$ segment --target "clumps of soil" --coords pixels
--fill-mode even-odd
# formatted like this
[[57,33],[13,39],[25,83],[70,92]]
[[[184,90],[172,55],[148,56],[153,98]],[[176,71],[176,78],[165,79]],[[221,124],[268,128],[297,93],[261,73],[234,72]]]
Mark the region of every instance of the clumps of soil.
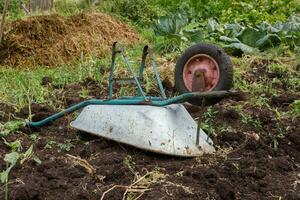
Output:
[[83,13],[66,17],[57,15],[39,16],[30,17],[26,19],[14,21],[11,25],[11,30],[5,36],[4,44],[0,48],[0,65],[4,65],[16,67],[47,66],[57,66],[63,64],[67,64],[86,56],[96,56],[103,57],[110,52],[109,50],[113,42],[117,41],[126,44],[131,44],[139,40],[139,36],[132,28],[127,25],[108,15],[100,13]]
[[34,111],[34,113],[30,113],[29,112],[29,107],[25,107],[20,110],[21,111],[17,113],[18,117],[26,119],[30,114],[32,114],[32,120],[35,121],[39,121],[44,119],[55,113],[55,112],[51,107],[47,105],[31,104],[30,109]]
[[299,99],[300,99],[300,95],[298,94],[287,93],[285,94],[274,97],[273,96],[271,100],[272,104],[273,105],[279,107],[289,106],[291,104],[295,101]]

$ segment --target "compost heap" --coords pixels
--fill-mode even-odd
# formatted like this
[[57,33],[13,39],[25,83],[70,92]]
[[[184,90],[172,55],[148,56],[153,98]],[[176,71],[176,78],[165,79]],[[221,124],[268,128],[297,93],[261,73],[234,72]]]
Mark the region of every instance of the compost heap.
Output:
[[131,44],[139,40],[138,34],[131,28],[127,25],[106,14],[98,13],[82,13],[73,16],[65,17],[57,15],[40,16],[30,17],[26,19],[14,21],[11,25],[11,30],[6,33],[4,43],[0,48],[0,65],[17,67],[46,66],[57,66],[63,64],[67,64],[87,56],[97,56],[102,57],[110,53],[110,48],[113,42],[117,41],[126,44]]

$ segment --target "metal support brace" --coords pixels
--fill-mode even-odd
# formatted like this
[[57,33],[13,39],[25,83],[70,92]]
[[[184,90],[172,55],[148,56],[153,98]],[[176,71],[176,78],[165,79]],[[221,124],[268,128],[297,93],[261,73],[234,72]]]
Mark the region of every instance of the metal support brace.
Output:
[[[114,75],[115,64],[116,54],[119,53],[121,54],[125,62],[125,63],[129,69],[134,81],[136,84],[138,88],[138,92],[139,96],[142,96],[146,101],[146,96],[143,90],[140,82],[138,78],[135,74],[130,64],[129,60],[126,55],[125,52],[124,48],[120,45],[116,44],[118,43],[116,41],[113,45],[112,50],[112,59],[110,68],[109,85],[109,99],[112,99],[113,89],[113,83],[118,79],[114,79]],[[124,79],[123,80],[124,82]]]
[[155,74],[157,84],[160,90],[161,96],[162,94],[163,99],[167,99],[162,83],[160,77],[158,69],[156,63],[154,59],[153,51],[150,47],[148,50],[150,56],[151,62],[152,67]]

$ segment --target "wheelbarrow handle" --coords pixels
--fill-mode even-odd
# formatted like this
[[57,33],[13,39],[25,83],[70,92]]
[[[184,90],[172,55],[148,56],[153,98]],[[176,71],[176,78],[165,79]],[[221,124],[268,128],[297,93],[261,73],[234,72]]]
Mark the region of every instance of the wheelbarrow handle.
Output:
[[137,97],[132,98],[128,99],[118,99],[106,100],[92,99],[85,101],[82,102],[72,106],[62,111],[48,117],[40,121],[35,122],[29,121],[25,124],[30,127],[40,127],[46,125],[51,122],[73,112],[85,107],[89,105],[139,105],[162,106],[166,106],[172,104],[184,103],[185,102],[191,99],[199,99],[203,98],[207,99],[214,98],[223,98],[227,96],[229,96],[235,92],[231,91],[212,91],[210,92],[199,92],[185,93],[166,100],[162,100],[155,98],[151,98],[153,99],[152,101],[150,96],[149,100],[146,100],[146,102],[143,98]]

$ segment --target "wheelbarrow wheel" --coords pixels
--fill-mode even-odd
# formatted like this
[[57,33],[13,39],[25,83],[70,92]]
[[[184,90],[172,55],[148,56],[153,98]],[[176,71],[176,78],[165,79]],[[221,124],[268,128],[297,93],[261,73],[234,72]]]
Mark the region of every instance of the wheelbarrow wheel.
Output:
[[[177,61],[175,69],[175,86],[177,90],[180,94],[192,92],[206,92],[211,91],[228,90],[232,88],[233,82],[233,70],[231,61],[229,56],[225,53],[223,49],[211,44],[196,44],[185,50],[181,56]],[[203,99],[193,99],[189,100],[189,103],[199,106],[203,105],[206,106],[213,105],[217,103],[223,99],[221,98],[213,98],[209,99],[205,99],[204,102]]]

